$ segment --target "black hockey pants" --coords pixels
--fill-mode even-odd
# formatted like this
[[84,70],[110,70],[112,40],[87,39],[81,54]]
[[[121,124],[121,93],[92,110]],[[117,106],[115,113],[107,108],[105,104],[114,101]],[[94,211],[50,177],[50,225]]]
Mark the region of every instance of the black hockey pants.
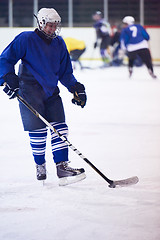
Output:
[[132,68],[134,63],[134,61],[138,55],[140,57],[142,61],[147,67],[147,68],[153,72],[153,68],[152,61],[149,49],[145,48],[146,49],[140,49],[132,52],[128,52],[129,64],[128,63],[129,68]]

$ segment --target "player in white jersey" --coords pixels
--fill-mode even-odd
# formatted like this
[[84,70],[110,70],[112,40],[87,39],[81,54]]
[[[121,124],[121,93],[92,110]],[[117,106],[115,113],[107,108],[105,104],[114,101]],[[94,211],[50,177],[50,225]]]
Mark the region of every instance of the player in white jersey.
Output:
[[134,62],[137,57],[137,56],[141,58],[142,62],[147,66],[149,73],[152,77],[152,78],[156,78],[156,77],[153,71],[153,68],[151,56],[149,49],[148,42],[150,38],[149,34],[146,31],[140,24],[135,24],[135,19],[131,16],[125,16],[122,21],[124,25],[124,29],[122,30],[120,38],[121,48],[126,51],[129,59],[128,65],[129,67],[129,74],[130,78],[133,72],[133,68]]

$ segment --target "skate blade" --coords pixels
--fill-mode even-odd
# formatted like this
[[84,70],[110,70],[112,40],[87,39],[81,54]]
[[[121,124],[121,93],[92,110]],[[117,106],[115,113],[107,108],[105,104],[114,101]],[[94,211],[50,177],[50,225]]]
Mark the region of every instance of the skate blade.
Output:
[[59,180],[59,186],[64,186],[78,182],[86,178],[86,174],[84,173],[74,176],[61,178]]

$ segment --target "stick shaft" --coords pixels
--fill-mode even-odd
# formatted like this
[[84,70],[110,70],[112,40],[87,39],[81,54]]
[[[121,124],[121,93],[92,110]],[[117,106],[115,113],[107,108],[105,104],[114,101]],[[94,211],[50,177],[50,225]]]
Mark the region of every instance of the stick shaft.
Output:
[[50,130],[54,131],[65,143],[77,154],[87,163],[99,174],[102,178],[110,184],[111,184],[114,182],[108,178],[93,164],[75,147],[69,142],[67,138],[58,132],[46,119],[41,115],[28,103],[18,94],[17,93],[17,98],[37,117],[43,121],[46,125],[47,126],[51,129]]

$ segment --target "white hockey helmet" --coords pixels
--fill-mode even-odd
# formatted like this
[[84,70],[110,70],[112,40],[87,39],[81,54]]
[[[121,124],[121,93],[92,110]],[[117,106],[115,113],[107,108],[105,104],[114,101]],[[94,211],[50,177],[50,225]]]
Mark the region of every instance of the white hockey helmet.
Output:
[[39,30],[43,31],[45,26],[46,26],[47,23],[55,23],[57,24],[57,28],[55,34],[56,35],[58,35],[60,31],[60,28],[61,18],[55,9],[51,8],[44,8],[40,9],[37,15],[37,21]]
[[135,20],[134,17],[130,16],[125,16],[122,21],[124,23],[130,25],[134,24]]

